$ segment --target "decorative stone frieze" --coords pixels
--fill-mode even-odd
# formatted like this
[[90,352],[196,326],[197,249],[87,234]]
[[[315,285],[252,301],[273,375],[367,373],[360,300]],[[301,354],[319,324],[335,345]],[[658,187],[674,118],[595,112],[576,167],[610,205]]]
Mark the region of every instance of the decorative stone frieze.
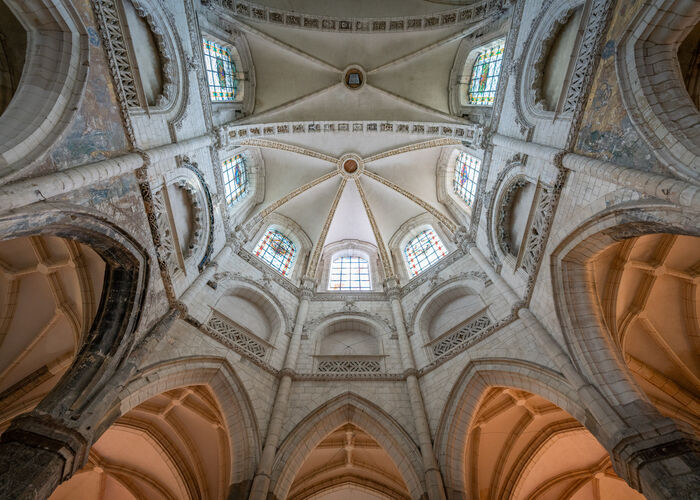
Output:
[[363,359],[319,359],[317,368],[320,373],[340,374],[351,373],[379,373],[381,370],[381,364],[379,360]]
[[485,331],[491,327],[493,323],[486,313],[482,313],[477,317],[470,320],[465,324],[459,326],[456,330],[437,340],[431,346],[431,350],[435,358],[438,359],[449,353]]
[[502,12],[505,0],[482,0],[461,8],[417,16],[382,18],[364,18],[320,16],[271,8],[266,5],[237,0],[202,0],[203,4],[211,7],[215,6],[224,9],[236,17],[256,21],[315,31],[327,31],[345,33],[349,32],[388,33],[425,30],[441,28],[469,23],[473,23]]
[[240,350],[261,360],[265,358],[267,350],[265,346],[250,335],[244,332],[242,328],[234,324],[227,319],[215,312],[213,312],[205,326],[207,330],[213,337],[232,348]]

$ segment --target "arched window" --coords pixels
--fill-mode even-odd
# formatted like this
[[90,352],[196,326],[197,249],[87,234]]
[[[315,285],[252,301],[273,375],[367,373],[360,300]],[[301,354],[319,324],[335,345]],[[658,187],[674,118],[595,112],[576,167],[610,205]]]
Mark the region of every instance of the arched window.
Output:
[[429,267],[443,257],[447,255],[448,251],[435,231],[431,228],[423,231],[409,241],[406,245],[403,250],[407,266],[410,274],[414,277]]
[[297,249],[292,241],[277,230],[271,228],[270,227],[257,245],[255,251],[255,255],[285,276],[290,274],[296,257]]
[[247,168],[243,156],[239,154],[227,160],[222,163],[222,174],[224,185],[224,191],[227,204],[230,204],[242,198],[247,194],[249,182]]
[[220,102],[234,101],[237,95],[238,83],[236,76],[236,67],[231,53],[231,49],[211,40],[203,39],[203,48],[205,63],[206,74],[209,87],[211,101]]
[[367,291],[371,290],[370,271],[369,263],[367,259],[357,256],[343,255],[334,259],[331,265],[328,290],[344,290]]
[[467,97],[469,105],[491,106],[494,102],[502,63],[505,44],[505,40],[500,40],[498,43],[486,48],[478,54],[473,66],[470,81],[467,92]]
[[465,152],[461,152],[457,157],[454,172],[454,187],[455,193],[465,201],[467,205],[471,207],[475,199],[481,165],[480,160],[470,155]]

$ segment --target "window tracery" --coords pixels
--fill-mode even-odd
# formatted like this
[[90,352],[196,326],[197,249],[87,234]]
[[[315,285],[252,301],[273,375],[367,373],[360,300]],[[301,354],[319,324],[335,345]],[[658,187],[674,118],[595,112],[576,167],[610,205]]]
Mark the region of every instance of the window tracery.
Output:
[[331,265],[328,287],[329,290],[338,291],[344,290],[369,291],[372,289],[370,277],[370,268],[368,260],[357,256],[344,255],[334,259]]
[[205,38],[203,41],[203,48],[207,80],[210,91],[210,97],[213,102],[230,102],[236,100],[239,80],[236,77],[236,67],[231,53],[231,49],[211,40]]
[[403,250],[405,261],[409,271],[412,276],[416,276],[436,262],[447,255],[448,251],[435,231],[431,228],[423,231],[409,241]]
[[277,230],[269,228],[258,244],[255,249],[255,255],[283,275],[286,276],[291,273],[296,256],[297,251],[296,247],[292,241]]
[[454,172],[454,189],[456,194],[465,201],[466,204],[471,207],[476,197],[476,191],[478,183],[481,165],[481,161],[465,152],[461,152],[457,157]]
[[494,103],[498,82],[500,75],[505,45],[505,40],[502,39],[496,44],[488,48],[483,49],[478,55],[472,69],[470,81],[467,92],[468,103],[472,105],[485,106],[490,106]]
[[242,155],[240,154],[226,160],[222,164],[222,174],[224,185],[224,191],[227,204],[231,204],[243,198],[248,193],[249,181],[246,163]]

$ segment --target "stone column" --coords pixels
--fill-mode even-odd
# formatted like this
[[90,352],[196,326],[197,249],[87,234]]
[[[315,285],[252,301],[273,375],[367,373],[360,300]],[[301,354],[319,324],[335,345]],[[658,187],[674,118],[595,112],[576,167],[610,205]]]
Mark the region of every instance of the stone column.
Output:
[[488,277],[505,297],[510,305],[512,305],[519,301],[520,299],[501,275],[497,273],[477,246],[472,243],[469,247],[469,252],[482,270],[486,273]]
[[295,369],[304,326],[308,313],[310,300],[313,293],[314,284],[312,280],[304,278],[302,284],[302,292],[292,336],[288,344],[284,365],[271,413],[262,454],[256,472],[251,489],[249,500],[267,500],[273,464],[280,438],[283,422],[287,414],[289,396],[292,383],[292,375]]
[[187,307],[189,306],[192,300],[201,288],[212,278],[216,271],[220,262],[229,257],[232,253],[232,248],[231,243],[226,243],[215,257],[195,279],[180,297],[180,301]]
[[442,477],[434,451],[426,410],[417,377],[417,372],[414,358],[404,323],[402,307],[399,296],[399,291],[396,281],[392,279],[387,281],[387,289],[390,300],[394,322],[396,326],[399,343],[400,355],[403,370],[407,375],[406,379],[408,392],[422,457],[428,498],[432,500],[442,500],[446,499]]
[[700,499],[700,491],[697,486],[700,482],[700,443],[691,429],[659,415],[655,418],[647,413],[644,408],[640,408],[639,415],[634,420],[621,418],[598,391],[577,370],[561,346],[551,335],[528,308],[521,308],[517,313],[528,329],[532,331],[559,370],[575,388],[581,400],[591,413],[593,420],[584,422],[587,428],[598,428],[605,445],[610,451],[615,471],[634,488],[642,492],[648,500]]

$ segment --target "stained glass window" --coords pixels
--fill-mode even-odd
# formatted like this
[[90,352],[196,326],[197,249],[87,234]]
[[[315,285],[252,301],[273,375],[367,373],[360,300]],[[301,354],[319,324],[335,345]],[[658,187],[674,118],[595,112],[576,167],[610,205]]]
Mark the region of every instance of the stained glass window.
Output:
[[472,206],[475,198],[481,164],[480,160],[462,151],[457,158],[454,173],[454,189],[456,194],[462,198],[466,202],[468,206]]
[[360,257],[350,256],[341,256],[332,261],[330,272],[329,285],[329,290],[371,290],[369,263],[366,259]]
[[438,235],[431,229],[427,229],[419,234],[408,242],[404,249],[404,255],[409,271],[413,276],[417,275],[424,270],[443,257],[447,255],[448,251],[441,241]]
[[236,68],[231,55],[231,49],[223,46],[211,40],[203,39],[203,47],[206,73],[208,84],[210,91],[210,97],[212,101],[235,101],[239,81],[235,78]]
[[294,244],[291,240],[275,229],[268,229],[267,231],[255,248],[255,255],[285,276],[291,272],[296,255],[296,248]]
[[481,105],[488,106],[493,105],[497,88],[498,80],[500,75],[504,49],[504,41],[500,41],[497,45],[485,50],[478,55],[473,67],[470,81],[468,89],[468,102],[472,105]]
[[246,165],[242,155],[236,155],[222,163],[222,173],[224,185],[224,191],[227,204],[230,204],[242,198],[247,193],[248,185],[248,177]]

